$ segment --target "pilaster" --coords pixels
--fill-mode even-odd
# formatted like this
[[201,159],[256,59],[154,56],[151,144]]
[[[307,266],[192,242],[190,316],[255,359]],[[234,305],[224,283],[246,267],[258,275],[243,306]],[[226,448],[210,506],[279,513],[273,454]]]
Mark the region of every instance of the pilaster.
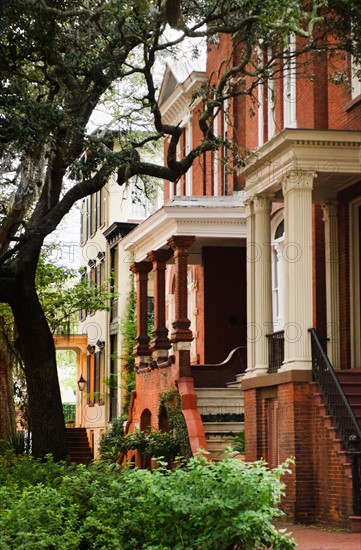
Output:
[[255,315],[255,263],[257,258],[255,238],[255,221],[254,208],[252,199],[248,199],[245,203],[247,227],[247,308],[247,367],[246,376],[249,376],[253,371],[255,367],[255,351],[257,335]]

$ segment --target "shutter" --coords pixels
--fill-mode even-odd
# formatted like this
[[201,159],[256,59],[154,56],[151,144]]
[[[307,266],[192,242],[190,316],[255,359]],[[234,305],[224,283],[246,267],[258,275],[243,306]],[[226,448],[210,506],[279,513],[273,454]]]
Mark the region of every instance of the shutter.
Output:
[[94,401],[95,403],[99,403],[100,397],[99,395],[100,391],[100,352],[98,352],[94,354],[94,389],[95,397]]
[[90,402],[90,397],[89,392],[90,386],[91,372],[91,368],[90,363],[91,359],[90,355],[87,355],[87,380],[88,386],[87,399],[86,401],[89,406]]

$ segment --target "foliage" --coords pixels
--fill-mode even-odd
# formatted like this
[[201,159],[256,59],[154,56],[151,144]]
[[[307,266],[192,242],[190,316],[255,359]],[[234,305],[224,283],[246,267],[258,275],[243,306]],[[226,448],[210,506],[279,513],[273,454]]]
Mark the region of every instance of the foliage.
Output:
[[245,451],[245,431],[241,431],[237,434],[236,434],[232,441],[232,449],[237,452],[240,453],[244,453]]
[[71,332],[69,327],[74,323],[74,316],[82,309],[92,311],[109,310],[109,303],[112,298],[116,297],[116,293],[110,291],[109,285],[105,284],[100,288],[96,287],[93,282],[78,281],[78,274],[76,270],[68,268],[64,266],[57,266],[47,260],[47,251],[40,255],[36,272],[36,285],[39,298],[45,315],[51,330],[53,333],[60,330],[66,333]]
[[150,457],[163,457],[166,459],[174,458],[180,453],[180,444],[177,438],[171,434],[166,432],[155,431],[147,432],[139,430],[124,435],[120,435],[119,423],[113,431],[113,425],[110,431],[110,435],[105,435],[100,445],[100,452],[101,458],[116,460],[121,455],[126,455],[129,450],[137,450],[143,454]]
[[99,450],[100,456],[102,460],[107,460],[112,462],[116,462],[119,457],[120,452],[119,450],[122,446],[124,435],[124,430],[123,425],[124,421],[122,417],[114,419],[111,424],[103,435],[100,441],[99,446]]
[[127,417],[130,400],[131,392],[135,387],[135,363],[133,353],[133,348],[135,344],[136,330],[136,294],[134,282],[134,274],[131,272],[130,279],[130,289],[127,301],[126,311],[123,319],[120,324],[120,330],[122,338],[122,372],[123,386],[125,390],[123,406],[123,417]]
[[288,470],[289,462],[271,471],[261,462],[245,464],[227,458],[216,466],[203,457],[192,458],[187,465],[168,472],[162,467],[154,471],[127,468],[115,470],[55,463],[49,458],[43,463],[27,457],[17,459],[8,454],[0,457],[0,548],[21,549],[33,548],[76,549],[80,550],[109,548],[156,550],[208,550],[240,548],[244,550],[267,548],[271,546],[275,550],[291,550],[295,543],[272,525],[272,520],[282,515],[277,506],[284,487],[279,478]]
[[192,453],[189,441],[187,426],[181,409],[181,397],[178,390],[174,389],[163,393],[160,396],[159,416],[165,414],[168,420],[170,430],[173,432],[180,444],[180,453],[183,457],[188,458],[192,457]]

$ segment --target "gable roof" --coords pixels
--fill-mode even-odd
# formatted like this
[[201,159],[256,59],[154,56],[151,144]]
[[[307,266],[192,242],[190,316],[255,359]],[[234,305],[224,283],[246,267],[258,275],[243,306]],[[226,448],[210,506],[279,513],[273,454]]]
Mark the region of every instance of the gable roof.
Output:
[[172,63],[167,63],[159,94],[159,105],[162,105],[172,94],[177,87],[178,86],[185,83],[188,79],[192,80],[192,75],[199,77],[203,72],[205,75],[205,60],[200,57],[199,58],[185,61],[175,61]]

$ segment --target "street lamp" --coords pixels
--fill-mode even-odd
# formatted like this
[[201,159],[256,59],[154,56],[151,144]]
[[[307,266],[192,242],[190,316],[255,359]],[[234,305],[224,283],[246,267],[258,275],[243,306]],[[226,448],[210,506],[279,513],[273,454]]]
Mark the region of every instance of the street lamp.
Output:
[[78,381],[77,380],[78,387],[80,392],[83,392],[85,388],[86,384],[86,380],[83,378],[82,373],[81,375]]
[[81,375],[77,383],[80,393],[80,427],[82,427],[83,413],[83,392],[85,388],[86,384],[86,382],[81,373]]

